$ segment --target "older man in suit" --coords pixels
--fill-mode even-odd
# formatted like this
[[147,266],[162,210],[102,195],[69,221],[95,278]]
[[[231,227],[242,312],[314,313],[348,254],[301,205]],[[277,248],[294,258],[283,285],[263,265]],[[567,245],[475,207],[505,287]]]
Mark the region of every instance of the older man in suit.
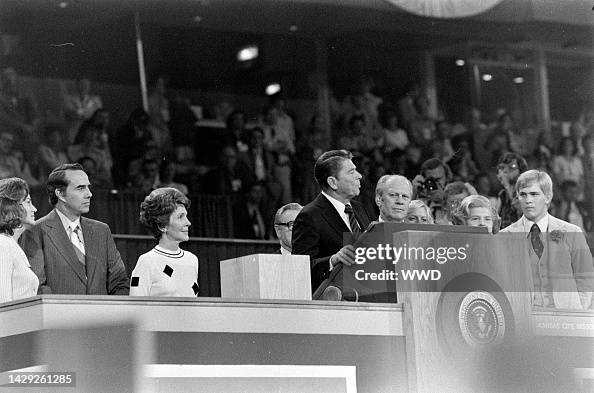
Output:
[[563,308],[590,308],[593,287],[594,269],[592,255],[580,228],[574,225],[549,215],[548,211],[553,195],[553,188],[551,178],[547,173],[536,170],[529,170],[519,176],[515,185],[523,215],[520,219],[502,230],[501,233],[516,233],[526,239],[525,256],[531,267],[534,293],[533,300],[535,306]]
[[53,170],[49,176],[47,186],[50,202],[55,207],[49,214],[37,221],[34,227],[24,235],[23,246],[33,270],[39,278],[40,284],[39,293],[106,295],[129,295],[129,281],[124,264],[116,247],[109,228],[105,223],[82,217],[82,214],[88,213],[92,194],[89,188],[90,184],[83,167],[78,164],[64,164]]
[[329,275],[331,270],[339,264],[350,265],[354,264],[355,252],[352,242],[357,233],[363,232],[370,222],[369,218],[363,207],[351,199],[359,194],[361,176],[352,160],[352,154],[345,150],[334,150],[323,153],[317,160],[314,167],[314,176],[323,191],[313,201],[306,205],[296,217],[293,230],[292,253],[296,255],[309,255],[311,259],[311,271],[312,289],[316,289]]
[[377,182],[375,194],[375,200],[380,212],[378,222],[404,222],[406,217],[413,193],[413,187],[410,181],[402,175],[384,175]]

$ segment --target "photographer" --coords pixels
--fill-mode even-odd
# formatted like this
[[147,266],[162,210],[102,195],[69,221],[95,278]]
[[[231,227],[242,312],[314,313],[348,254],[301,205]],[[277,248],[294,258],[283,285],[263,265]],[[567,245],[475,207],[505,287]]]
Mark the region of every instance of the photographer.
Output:
[[438,217],[442,215],[445,188],[452,179],[452,172],[448,165],[436,158],[432,158],[427,160],[421,165],[420,172],[412,181],[415,199],[419,199],[426,203],[431,209],[434,217]]

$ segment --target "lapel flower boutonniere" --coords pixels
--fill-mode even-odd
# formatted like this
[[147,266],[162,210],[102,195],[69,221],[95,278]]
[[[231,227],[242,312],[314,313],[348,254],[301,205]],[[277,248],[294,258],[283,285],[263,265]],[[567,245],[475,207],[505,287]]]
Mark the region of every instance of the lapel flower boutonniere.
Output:
[[550,232],[549,236],[552,241],[556,243],[559,243],[563,238],[564,233],[560,230],[554,230]]

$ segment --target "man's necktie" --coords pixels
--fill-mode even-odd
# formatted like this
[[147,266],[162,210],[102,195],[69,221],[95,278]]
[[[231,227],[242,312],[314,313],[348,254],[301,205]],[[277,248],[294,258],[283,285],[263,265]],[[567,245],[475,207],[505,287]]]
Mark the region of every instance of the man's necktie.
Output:
[[80,262],[85,265],[85,249],[84,244],[82,240],[82,232],[79,226],[77,225],[73,228],[71,227],[70,239],[74,247],[74,249]]
[[352,233],[358,233],[362,232],[357,221],[353,210],[351,205],[347,204],[346,206],[345,204],[345,212],[349,218],[349,222]]
[[540,229],[537,224],[533,224],[530,231],[530,235],[532,247],[535,252],[539,258],[540,259],[543,253],[544,247],[542,242],[540,238],[540,233],[541,233]]

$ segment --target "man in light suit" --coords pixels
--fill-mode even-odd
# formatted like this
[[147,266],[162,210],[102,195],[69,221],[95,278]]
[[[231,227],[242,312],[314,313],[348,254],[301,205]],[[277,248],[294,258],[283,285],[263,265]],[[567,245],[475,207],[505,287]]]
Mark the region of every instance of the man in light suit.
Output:
[[[330,271],[340,264],[349,266],[354,263],[355,251],[351,243],[354,237],[359,233],[365,230],[371,221],[362,205],[351,199],[359,194],[361,176],[352,160],[352,154],[345,150],[332,150],[322,154],[315,163],[314,174],[316,180],[322,189],[321,193],[311,202],[304,207],[295,219],[292,236],[292,255],[310,255],[312,288],[314,292],[322,282],[329,277]],[[351,234],[356,235],[349,241],[345,242],[345,233],[349,239]]]
[[553,188],[551,179],[547,173],[536,170],[529,170],[519,176],[515,185],[523,215],[520,219],[502,230],[501,233],[516,233],[526,239],[525,256],[531,267],[534,305],[544,307],[569,308],[590,308],[593,287],[594,269],[592,255],[580,228],[574,225],[549,215],[548,211],[553,195]]
[[53,170],[49,176],[47,186],[50,202],[55,207],[49,214],[37,221],[34,227],[23,236],[23,247],[33,269],[39,278],[40,284],[39,293],[106,295],[129,295],[129,281],[124,264],[116,247],[109,228],[105,223],[82,217],[82,214],[88,213],[92,194],[89,188],[90,184],[87,175],[79,164],[64,164]]

